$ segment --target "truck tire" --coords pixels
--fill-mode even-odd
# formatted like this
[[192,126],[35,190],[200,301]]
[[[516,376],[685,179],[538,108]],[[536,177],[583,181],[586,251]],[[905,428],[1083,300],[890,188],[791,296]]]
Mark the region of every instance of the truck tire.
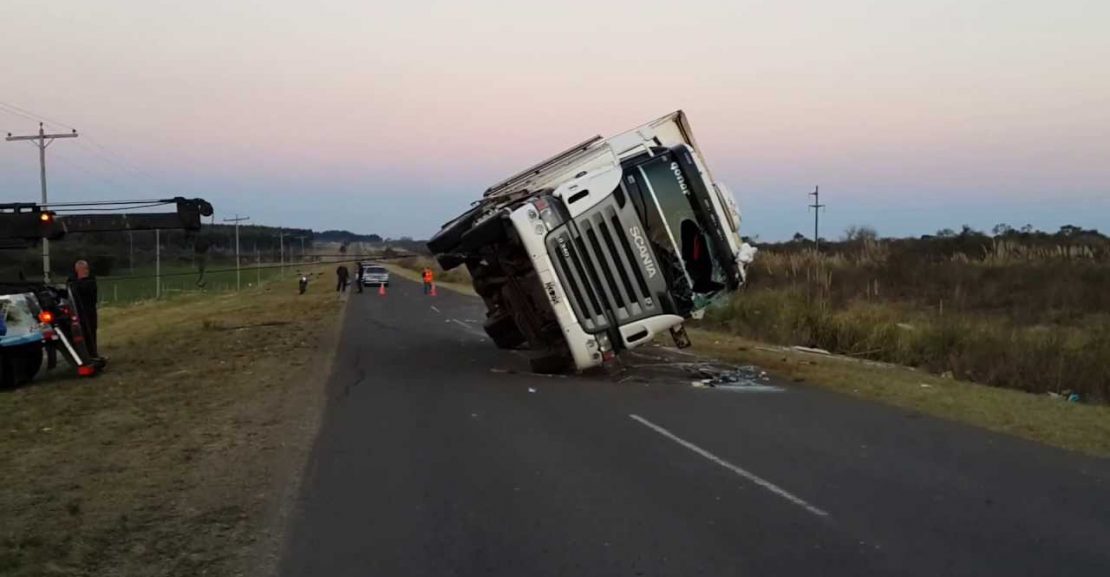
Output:
[[443,271],[449,271],[465,263],[465,259],[463,256],[456,253],[447,253],[443,254],[436,254],[436,260]]
[[547,351],[540,355],[530,358],[530,367],[533,372],[539,374],[559,374],[568,373],[573,371],[573,361],[569,356],[559,351]]
[[18,384],[29,382],[35,377],[41,368],[43,360],[43,347],[40,345],[28,347],[19,357],[15,376]]
[[14,357],[15,355],[0,349],[0,389],[7,389],[15,387]]
[[484,298],[491,297],[499,292],[505,281],[504,276],[498,276],[494,270],[488,265],[479,265],[468,267],[471,276],[473,288],[478,295]]
[[501,214],[495,214],[478,223],[468,230],[463,233],[460,240],[460,246],[463,252],[473,251],[487,245],[503,241],[506,237],[505,230],[505,226]]
[[515,349],[525,342],[525,337],[518,328],[512,316],[509,314],[502,313],[501,315],[488,317],[483,326],[486,333],[498,348],[505,349]]
[[9,348],[0,353],[0,388],[12,388],[31,381],[40,370],[43,360],[43,348],[41,344]]
[[454,220],[447,223],[425,244],[433,254],[437,255],[456,251],[461,242],[464,233],[469,230],[480,213],[482,207],[479,205],[469,210]]

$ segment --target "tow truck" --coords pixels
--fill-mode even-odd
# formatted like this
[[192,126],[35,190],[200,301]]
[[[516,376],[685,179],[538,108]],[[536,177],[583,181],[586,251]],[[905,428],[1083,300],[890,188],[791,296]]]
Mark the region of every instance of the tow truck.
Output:
[[[104,366],[103,359],[93,358],[86,348],[80,308],[68,285],[21,280],[0,281],[0,387],[10,387],[32,380],[41,368],[45,352],[48,368],[55,368],[59,351],[78,376],[95,376]],[[62,240],[67,233],[88,232],[112,232],[178,229],[188,231],[200,231],[202,217],[213,215],[212,206],[205,200],[176,197],[167,199],[79,203],[55,203],[48,205],[32,203],[0,203],[0,249],[17,249],[30,247],[43,240]],[[117,212],[58,214],[67,211],[79,211],[83,209],[111,211],[174,205],[174,212]]]
[[709,304],[728,295],[744,282],[746,268],[757,251],[740,237],[740,214],[730,190],[712,176],[685,114],[679,110],[616,136],[590,138],[487,189],[471,208],[445,225],[426,244],[444,270],[465,265],[488,310],[484,329],[495,345],[502,348],[530,347],[532,371],[543,373],[583,370],[615,361],[618,352],[650,342],[657,333],[670,332],[679,347],[690,345],[682,322],[702,315]]

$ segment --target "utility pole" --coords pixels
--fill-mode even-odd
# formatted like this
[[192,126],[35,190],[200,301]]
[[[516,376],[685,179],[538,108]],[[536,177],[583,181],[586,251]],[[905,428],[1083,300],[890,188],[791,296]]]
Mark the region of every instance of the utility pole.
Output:
[[128,232],[129,242],[129,274],[134,275],[134,269],[133,246],[133,231],[129,230]]
[[284,275],[285,262],[284,255],[284,233],[283,229],[279,228],[279,243],[280,265],[280,275],[283,279]]
[[814,204],[808,206],[814,210],[814,242],[815,252],[819,250],[819,215],[821,211],[826,205],[819,203],[819,187],[815,186],[814,192],[808,194],[814,197]]
[[240,217],[236,213],[235,218],[229,219],[223,219],[223,222],[235,222],[235,250],[236,262],[237,284],[237,291],[241,290],[240,263],[240,253],[239,230],[240,222],[249,220],[251,217]]
[[255,245],[256,259],[256,282],[257,286],[261,286],[261,274],[260,251],[256,241]]
[[301,245],[301,262],[303,263],[305,260],[305,247],[304,243],[305,239],[305,235],[299,235],[294,238],[299,238]]
[[[37,135],[13,136],[8,132],[6,141],[37,141],[36,145],[39,149],[41,194],[42,204],[45,208],[48,202],[47,193],[45,158],[45,149],[57,138],[74,138],[78,136],[76,129],[73,129],[71,133],[45,134],[43,125],[40,121],[40,127]],[[49,239],[42,239],[43,270],[44,282],[50,283],[50,260]]]

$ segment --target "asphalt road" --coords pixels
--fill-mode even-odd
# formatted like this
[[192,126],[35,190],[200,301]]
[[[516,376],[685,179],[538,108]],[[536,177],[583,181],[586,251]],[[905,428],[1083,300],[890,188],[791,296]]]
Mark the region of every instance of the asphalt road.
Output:
[[733,390],[694,388],[679,364],[636,368],[624,377],[545,377],[528,374],[522,353],[499,351],[483,338],[480,322],[484,315],[479,300],[447,291],[425,298],[418,285],[397,279],[385,298],[372,291],[351,297],[323,425],[309,463],[281,569],[288,576],[605,575],[1110,575],[1110,463],[811,388],[772,383]]

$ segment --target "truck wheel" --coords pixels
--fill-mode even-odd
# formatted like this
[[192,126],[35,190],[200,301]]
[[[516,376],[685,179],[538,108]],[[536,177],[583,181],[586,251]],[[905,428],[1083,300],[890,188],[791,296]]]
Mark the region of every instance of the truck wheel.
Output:
[[445,271],[451,270],[465,263],[464,257],[455,253],[436,254],[436,259],[440,267]]
[[530,367],[533,372],[540,374],[559,374],[572,372],[573,368],[573,362],[569,356],[561,352],[550,352],[550,351],[538,356],[530,358]]
[[42,346],[34,346],[29,348],[20,355],[17,372],[15,376],[19,383],[23,383],[31,381],[39,371],[42,365],[43,359],[43,350]]
[[487,245],[499,242],[505,240],[505,226],[501,214],[497,214],[491,216],[477,224],[462,234],[460,244],[463,252],[476,250]]
[[480,265],[470,269],[473,287],[476,293],[484,298],[490,297],[497,293],[505,282],[503,277],[497,277],[488,265]]
[[480,213],[482,207],[479,205],[469,210],[454,220],[446,224],[428,241],[426,245],[431,252],[436,255],[455,251],[462,240],[463,234],[470,229],[474,221]]
[[0,389],[8,389],[15,386],[14,363],[14,355],[0,350]]
[[519,329],[511,315],[502,313],[504,314],[487,318],[483,326],[486,333],[498,348],[505,349],[514,349],[521,345],[526,339]]

